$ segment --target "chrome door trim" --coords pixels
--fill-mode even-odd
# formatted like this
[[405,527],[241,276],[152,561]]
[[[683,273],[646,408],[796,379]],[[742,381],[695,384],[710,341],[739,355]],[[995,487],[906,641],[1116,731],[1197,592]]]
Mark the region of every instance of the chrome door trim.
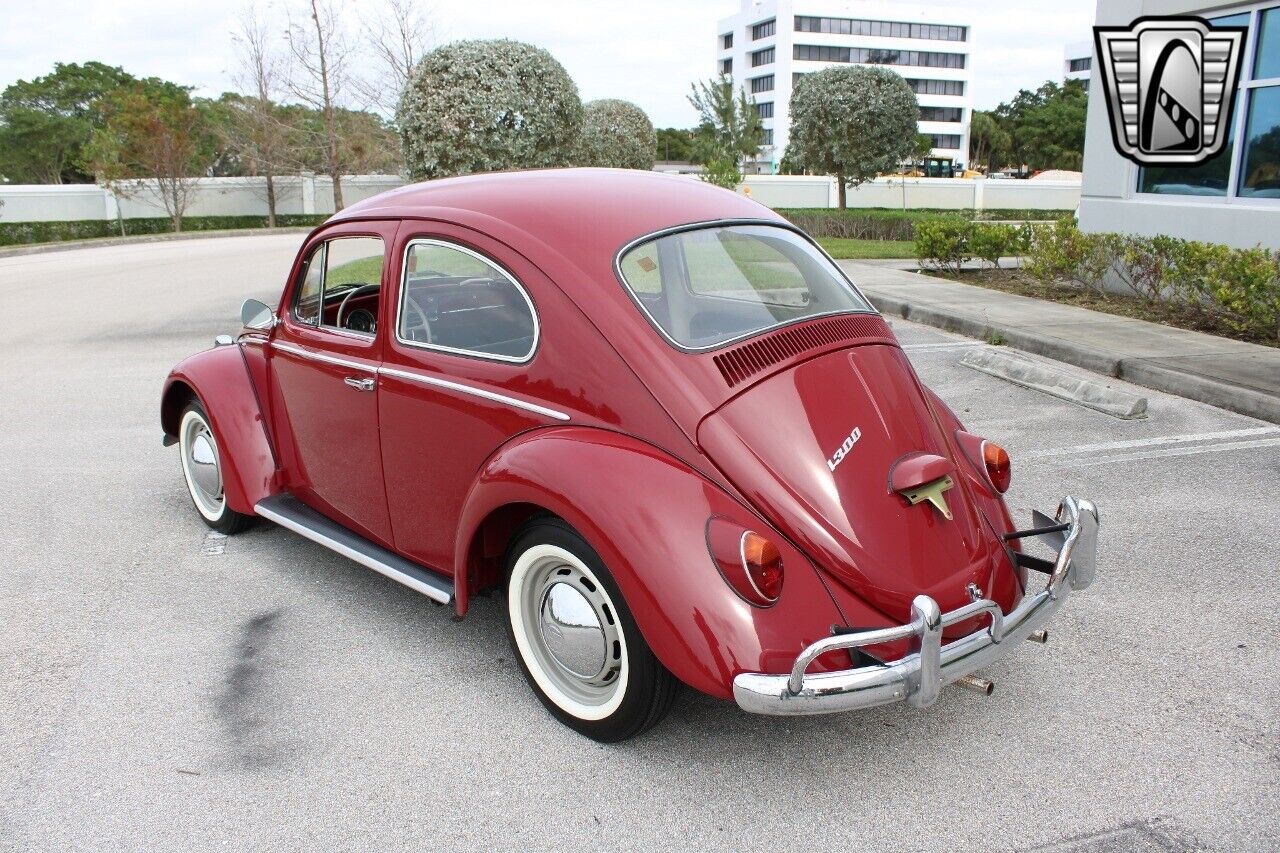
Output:
[[[408,240],[401,258],[402,262],[398,296],[394,321],[394,333],[396,342],[405,346],[473,358],[516,364],[525,364],[532,360],[540,342],[540,321],[536,307],[523,284],[508,270],[494,259],[457,243],[441,238],[419,237]],[[493,268],[510,282],[520,294],[528,306],[533,322],[533,337],[529,351],[525,355],[518,357],[500,355],[409,340],[401,336],[401,323],[407,291],[407,272],[409,254],[416,245],[433,245],[458,251],[472,257]]]
[[384,366],[378,369],[379,374],[425,385],[466,394],[502,404],[560,421],[570,421],[570,415],[547,407],[487,390],[435,377]]
[[300,357],[322,362],[332,365],[375,374],[379,372],[377,367],[302,348],[286,342],[273,341],[272,346],[277,349]]

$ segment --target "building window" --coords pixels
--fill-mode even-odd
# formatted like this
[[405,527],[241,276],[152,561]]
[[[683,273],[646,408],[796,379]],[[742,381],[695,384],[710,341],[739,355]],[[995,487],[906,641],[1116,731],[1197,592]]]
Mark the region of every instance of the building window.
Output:
[[752,67],[758,67],[763,65],[772,64],[775,60],[775,49],[771,47],[751,53],[751,63]]
[[1090,56],[1085,58],[1073,59],[1069,61],[1069,72],[1072,73],[1086,72],[1091,71],[1092,61]]
[[965,81],[941,80],[909,79],[907,81],[917,95],[930,95],[961,96],[965,95]]
[[967,27],[930,24],[921,24],[855,19],[807,16],[795,16],[795,30],[799,32],[809,32],[830,34],[962,42],[967,41]]
[[920,121],[955,123],[963,122],[963,109],[952,107],[937,107],[925,106],[920,108],[921,117]]
[[720,61],[720,73],[723,75],[731,75],[733,71],[733,60],[729,58]]
[[1144,167],[1139,170],[1137,192],[1146,193],[1226,198],[1230,194],[1247,199],[1280,199],[1280,5],[1270,8],[1213,19],[1209,22],[1216,26],[1241,26],[1251,28],[1246,46],[1252,48],[1252,67],[1246,65],[1232,114],[1227,125],[1228,141],[1222,152],[1208,162],[1192,167]]
[[758,40],[775,35],[776,31],[776,20],[770,20],[752,26],[752,40]]
[[930,134],[934,149],[939,149],[958,150],[961,146],[962,137],[957,134]]
[[775,88],[775,78],[773,74],[770,74],[750,79],[750,90],[752,94],[756,94],[771,91]]
[[759,118],[764,119],[769,119],[774,117],[774,102],[763,102],[755,104],[756,111]]
[[762,146],[772,146],[774,138],[774,130],[771,128],[767,128],[763,130],[762,141]]
[[722,50],[727,50],[732,48],[734,43],[734,37],[732,32],[720,36]]
[[846,48],[796,44],[793,51],[793,58],[799,60],[887,65],[965,69],[967,56],[962,54],[871,48]]

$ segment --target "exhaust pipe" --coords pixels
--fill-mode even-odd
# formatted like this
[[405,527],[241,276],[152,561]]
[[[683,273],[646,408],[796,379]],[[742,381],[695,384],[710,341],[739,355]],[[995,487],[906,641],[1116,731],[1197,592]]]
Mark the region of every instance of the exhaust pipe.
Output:
[[1028,635],[1026,639],[1031,642],[1042,645],[1048,644],[1049,636],[1049,632],[1046,630],[1037,630]]
[[954,682],[954,686],[986,696],[992,695],[994,688],[994,683],[989,680],[979,678],[972,675],[966,675]]

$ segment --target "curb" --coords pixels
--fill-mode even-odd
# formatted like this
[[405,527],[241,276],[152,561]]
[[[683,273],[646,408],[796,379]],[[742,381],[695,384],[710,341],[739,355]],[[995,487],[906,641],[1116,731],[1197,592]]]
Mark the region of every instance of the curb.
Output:
[[117,237],[0,247],[0,258],[14,257],[87,248],[188,240],[281,234],[305,234],[315,229],[305,226],[290,227],[231,229]]
[[1056,339],[1045,339],[1020,329],[999,325],[962,313],[920,305],[870,292],[865,287],[863,291],[880,313],[924,324],[980,340],[999,334],[1009,347],[1043,356],[1144,387],[1193,400],[1272,423],[1280,424],[1280,398],[1193,373],[1178,370],[1137,358],[1124,358],[1110,352]]

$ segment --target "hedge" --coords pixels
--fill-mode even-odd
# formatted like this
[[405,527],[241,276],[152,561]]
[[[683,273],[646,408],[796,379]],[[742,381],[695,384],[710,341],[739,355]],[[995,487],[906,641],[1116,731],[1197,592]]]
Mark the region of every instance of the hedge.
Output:
[[869,240],[886,240],[911,241],[915,239],[917,224],[944,216],[952,216],[964,221],[1052,221],[1070,213],[1066,211],[1056,211],[1011,209],[982,211],[907,210],[884,208],[850,209],[780,209],[776,211],[813,236]]
[[[0,222],[0,245],[15,245],[113,237],[121,236],[120,222],[108,220],[77,220],[72,221],[14,222]],[[258,216],[204,216],[183,218],[182,225],[183,232],[267,228],[267,216]],[[125,236],[172,233],[172,221],[166,218],[123,219]],[[276,227],[315,226],[329,218],[326,214],[276,215]]]
[[1199,315],[1222,324],[1247,337],[1280,344],[1280,252],[1260,247],[1244,249],[1165,236],[1147,237],[1109,233],[1089,234],[1080,231],[1071,217],[1049,224],[1015,226],[968,222],[957,216],[928,219],[917,226],[916,250],[922,265],[956,271],[964,261],[980,257],[994,267],[1002,256],[1027,255],[1022,269],[1045,286],[1067,285],[1107,296],[1106,283],[1115,281],[1162,316]]

